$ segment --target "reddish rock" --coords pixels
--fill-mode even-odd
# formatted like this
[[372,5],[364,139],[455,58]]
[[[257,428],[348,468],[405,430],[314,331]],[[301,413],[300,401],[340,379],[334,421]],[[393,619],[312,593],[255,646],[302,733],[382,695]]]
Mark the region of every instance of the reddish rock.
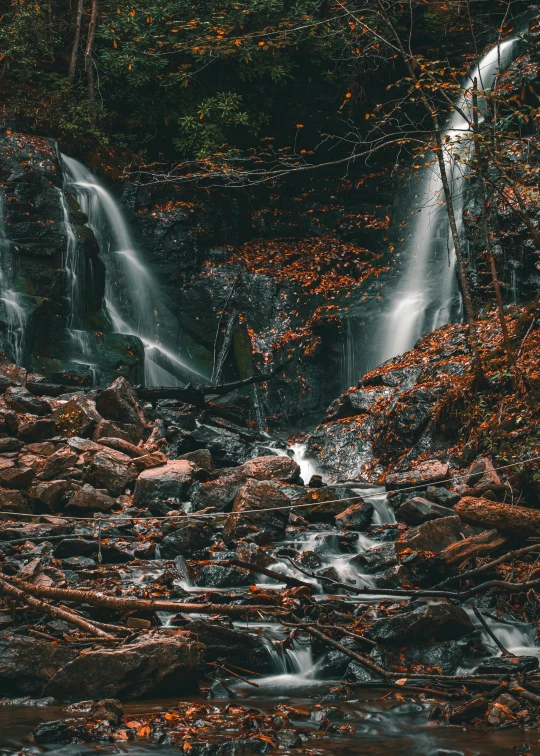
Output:
[[71,450],[67,445],[46,458],[38,473],[37,477],[41,480],[48,480],[61,478],[67,470],[75,465],[78,459],[78,455]]
[[74,396],[56,410],[53,416],[60,434],[69,437],[75,436],[84,437],[90,437],[101,418],[94,402],[83,396]]
[[96,399],[96,408],[103,418],[122,423],[134,424],[143,428],[146,424],[144,415],[141,409],[128,381],[124,377],[119,377],[106,389],[100,392]]
[[[222,536],[226,542],[248,535],[254,535],[257,543],[270,543],[283,538],[290,511],[288,507],[290,501],[277,485],[262,481],[248,480],[238,493],[234,501],[233,508],[235,516],[229,517]],[[268,511],[258,512],[257,510],[279,508],[274,511]]]
[[56,423],[53,419],[45,418],[34,419],[26,418],[18,424],[18,434],[21,439],[27,443],[31,443],[43,441],[55,437],[57,433]]
[[0,486],[5,488],[16,489],[24,489],[29,487],[34,477],[34,470],[27,467],[9,467],[0,470]]
[[94,441],[98,441],[103,437],[110,437],[122,439],[137,445],[142,438],[142,429],[139,425],[124,423],[116,423],[110,420],[106,420],[102,419],[97,425],[95,429],[92,437]]
[[102,447],[103,450],[96,453],[93,457],[90,463],[90,470],[87,475],[87,479],[95,488],[108,490],[110,496],[118,496],[124,493],[125,488],[137,478],[137,471],[130,457],[120,452]]
[[51,480],[51,481],[39,483],[31,488],[29,492],[32,499],[48,507],[49,511],[56,512],[63,499],[71,488],[71,482],[64,480]]
[[171,499],[180,503],[192,479],[194,465],[186,460],[172,460],[161,466],[145,470],[139,475],[136,483],[133,502],[134,506],[143,507],[154,500],[163,501]]

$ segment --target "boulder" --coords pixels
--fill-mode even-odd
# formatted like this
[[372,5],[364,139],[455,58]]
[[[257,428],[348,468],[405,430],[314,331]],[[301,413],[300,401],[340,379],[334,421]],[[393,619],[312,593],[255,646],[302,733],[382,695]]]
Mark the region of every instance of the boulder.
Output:
[[363,501],[364,502],[353,504],[339,514],[335,518],[335,525],[339,528],[355,530],[365,530],[371,523],[374,509],[371,503]]
[[420,485],[435,483],[449,478],[449,468],[448,464],[443,463],[438,460],[428,460],[419,464],[412,470],[405,472],[391,474],[386,477],[385,485],[387,490],[393,490]]
[[505,495],[511,496],[511,491],[510,487],[502,483],[491,461],[486,458],[478,458],[469,469],[464,482],[464,486],[458,487],[462,496],[483,497],[495,500],[499,499],[503,499]]
[[114,421],[134,425],[141,427],[145,427],[146,423],[143,412],[139,406],[135,395],[128,381],[123,377],[119,377],[106,389],[100,392],[96,398],[96,409],[103,418]]
[[62,720],[52,720],[54,721],[43,722],[38,725],[32,733],[32,739],[37,745],[44,746],[68,744],[73,742],[76,738],[82,735],[81,728],[77,728]]
[[350,562],[356,564],[362,573],[372,574],[397,565],[397,558],[394,543],[383,543],[355,556]]
[[30,514],[34,511],[32,508],[24,497],[19,491],[0,488],[0,510],[12,512],[18,512]]
[[254,445],[244,440],[237,434],[222,428],[201,424],[190,434],[190,440],[200,447],[208,449],[217,465],[223,467],[240,465],[258,455]]
[[177,458],[192,462],[196,467],[207,470],[208,472],[212,472],[215,468],[211,453],[206,449],[199,449],[182,455]]
[[57,426],[59,433],[66,437],[91,437],[95,427],[100,422],[101,417],[96,408],[95,402],[84,396],[77,395],[72,397],[55,411],[53,417]]
[[199,521],[185,523],[185,525],[169,534],[163,539],[160,545],[161,557],[164,559],[173,559],[179,555],[186,557],[192,556],[194,552],[199,551],[210,545],[212,541],[211,532],[204,524]]
[[174,696],[190,689],[200,671],[203,646],[183,636],[156,633],[150,636],[140,638],[133,643],[112,649],[103,648],[83,650],[79,655],[60,669],[48,683],[46,687],[47,694],[64,701],[69,700],[116,698],[124,700],[151,696]]
[[194,465],[186,460],[172,460],[161,466],[144,470],[137,479],[134,495],[133,505],[137,507],[145,507],[154,500],[163,501],[170,499],[176,504],[181,502],[192,479]]
[[0,438],[0,454],[6,453],[15,452],[19,451],[24,445],[20,440],[12,437],[6,437],[4,438]]
[[89,484],[86,484],[70,498],[68,503],[69,507],[79,510],[99,512],[109,512],[116,506],[116,500],[101,490],[95,488]]
[[395,542],[395,549],[398,553],[407,549],[439,553],[449,546],[463,539],[481,532],[481,528],[474,528],[463,521],[456,515],[429,521],[410,531],[406,535]]
[[98,544],[96,540],[91,540],[83,538],[66,538],[58,543],[53,553],[54,557],[60,559],[68,559],[74,557],[92,557],[98,553]]
[[255,582],[248,574],[244,573],[237,569],[216,563],[209,563],[199,568],[195,581],[196,585],[201,587],[218,588],[228,588],[249,586]]
[[56,512],[71,489],[70,481],[62,480],[53,480],[45,482],[41,482],[35,485],[30,489],[29,494],[34,501],[44,505],[48,508],[50,512]]
[[212,662],[222,658],[231,663],[260,673],[267,674],[273,671],[272,658],[262,638],[257,635],[227,627],[217,622],[211,622],[204,620],[193,620],[187,625],[186,629],[193,633],[196,639],[204,645],[203,658],[204,662]]
[[78,460],[78,456],[69,446],[65,446],[46,458],[39,471],[37,477],[41,480],[47,481],[48,480],[62,478],[68,469],[74,466]]
[[101,489],[105,489],[113,496],[118,496],[122,494],[128,485],[135,481],[137,475],[137,471],[130,457],[120,452],[102,447],[103,451],[97,452],[92,459],[90,465],[90,470],[88,474],[88,481],[96,488]]
[[410,642],[416,643],[425,641],[456,640],[472,632],[475,628],[464,609],[449,603],[440,603],[431,605],[424,605],[412,611],[407,611],[377,620],[369,629],[366,634],[373,640],[379,643],[397,646],[402,646]]
[[101,419],[96,426],[92,436],[93,440],[97,442],[103,437],[110,437],[122,439],[136,445],[142,438],[142,429],[140,425],[125,423],[116,423],[110,420]]
[[32,418],[28,417],[18,424],[18,435],[20,439],[27,443],[31,443],[40,442],[55,437],[57,432],[56,423],[53,419],[45,418]]
[[514,656],[510,657],[494,657],[483,660],[475,671],[479,674],[499,674],[501,675],[531,672],[539,668],[539,660],[537,656]]
[[463,655],[459,645],[454,639],[446,642],[423,644],[411,644],[399,649],[381,645],[373,649],[371,656],[376,663],[385,668],[412,674],[433,671],[448,675],[455,675],[463,663]]
[[27,389],[21,386],[16,386],[5,389],[4,397],[7,405],[16,412],[23,413],[27,413],[38,416],[43,416],[50,415],[52,411],[51,405],[45,400],[39,398],[30,393]]
[[459,501],[461,497],[459,493],[447,489],[443,487],[430,486],[426,490],[424,495],[427,499],[444,507],[452,508]]
[[232,470],[221,476],[216,480],[203,483],[196,483],[191,486],[189,497],[191,500],[194,511],[199,511],[211,507],[215,507],[217,511],[222,511],[228,508],[232,503],[245,481],[242,476],[237,474],[237,470]]
[[90,712],[90,718],[96,722],[101,722],[105,721],[112,725],[118,725],[122,719],[124,711],[121,702],[116,699],[104,699],[93,703]]
[[256,480],[290,482],[293,483],[297,481],[300,475],[300,467],[293,459],[287,456],[281,456],[271,455],[259,457],[252,459],[240,466],[236,471],[246,479],[251,478]]
[[439,505],[419,496],[415,496],[400,506],[396,513],[397,520],[412,525],[418,525],[433,520],[453,516],[454,512],[449,508]]
[[40,694],[43,688],[61,668],[73,660],[76,656],[76,652],[67,646],[55,644],[42,640],[4,631],[0,633],[0,692],[5,695],[12,695],[16,693],[25,695]]
[[11,466],[0,469],[0,487],[14,489],[25,489],[29,487],[34,478],[34,470],[29,467],[19,467]]
[[[285,528],[289,518],[289,500],[276,485],[262,481],[248,480],[238,493],[234,501],[233,508],[234,516],[229,517],[223,532],[223,537],[226,543],[239,538],[250,535],[259,544],[272,542],[283,538],[285,534]],[[279,508],[275,511],[267,511],[256,513],[260,508],[265,510]]]
[[[295,498],[294,503],[300,508],[292,510],[310,523],[325,523],[333,526],[336,517],[355,504],[360,504],[364,503],[362,498],[351,493],[351,489],[331,486],[321,488],[307,489],[304,495],[299,498]],[[311,502],[314,506],[309,506]]]

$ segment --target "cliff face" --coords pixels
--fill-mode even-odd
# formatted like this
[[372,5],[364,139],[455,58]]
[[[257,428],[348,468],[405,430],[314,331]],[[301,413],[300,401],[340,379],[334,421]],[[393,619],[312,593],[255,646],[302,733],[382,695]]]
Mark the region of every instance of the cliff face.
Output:
[[92,379],[91,368],[84,365],[76,333],[84,329],[88,332],[88,353],[86,362],[93,362],[99,350],[99,368],[109,379],[119,374],[132,375],[141,358],[141,345],[110,333],[111,328],[102,315],[105,272],[95,237],[73,199],[64,193],[62,172],[54,141],[5,131],[0,137],[0,237],[2,244],[1,278],[0,349],[8,359],[15,360],[29,369],[66,382],[89,383]]

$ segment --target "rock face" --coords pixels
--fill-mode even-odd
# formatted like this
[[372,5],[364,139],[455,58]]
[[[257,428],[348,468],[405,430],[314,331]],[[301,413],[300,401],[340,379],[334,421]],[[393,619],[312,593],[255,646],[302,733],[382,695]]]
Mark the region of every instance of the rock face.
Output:
[[61,668],[75,659],[76,653],[70,648],[34,638],[17,635],[5,631],[0,633],[0,690],[4,695],[15,693],[25,695],[40,694],[45,686]]
[[90,649],[82,652],[55,674],[46,686],[46,694],[61,700],[119,698],[123,700],[151,695],[176,695],[189,689],[193,683],[200,664],[202,645],[178,636],[155,635],[116,649]]
[[423,606],[409,612],[403,612],[393,616],[377,620],[369,629],[369,637],[379,643],[397,646],[401,646],[409,642],[415,643],[433,640],[453,640],[461,638],[474,630],[474,626],[464,610],[452,604],[446,603]]

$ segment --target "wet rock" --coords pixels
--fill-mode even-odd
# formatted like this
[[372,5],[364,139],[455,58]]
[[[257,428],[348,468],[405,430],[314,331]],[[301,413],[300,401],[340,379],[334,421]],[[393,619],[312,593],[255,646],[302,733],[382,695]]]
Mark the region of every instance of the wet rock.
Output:
[[162,466],[145,470],[138,476],[135,487],[133,505],[137,507],[144,507],[154,500],[165,500],[170,499],[175,503],[181,503],[191,481],[194,467],[188,460],[171,460]]
[[386,568],[392,567],[397,564],[396,550],[393,543],[385,543],[379,546],[376,546],[354,557],[351,561],[356,564],[361,571],[368,573],[375,573]]
[[139,425],[124,423],[116,423],[110,420],[101,419],[96,426],[92,436],[93,440],[97,442],[104,437],[110,437],[122,439],[136,445],[142,438],[142,429]]
[[26,418],[18,424],[18,435],[20,439],[29,444],[46,440],[52,438],[56,435],[56,424],[53,419],[43,418],[34,419]]
[[41,745],[67,744],[72,742],[78,736],[78,729],[61,720],[46,722],[39,724],[37,728],[31,733],[31,737],[36,744]]
[[371,653],[373,660],[386,669],[397,669],[404,672],[421,674],[425,670],[447,675],[454,675],[463,663],[463,655],[460,647],[456,641],[448,641],[443,643],[417,644],[408,645],[398,650],[383,646],[375,647]]
[[25,489],[29,487],[33,480],[34,476],[34,469],[27,467],[19,467],[11,466],[0,470],[0,487],[14,489]]
[[181,636],[157,634],[140,638],[133,643],[112,649],[85,649],[74,659],[61,668],[46,686],[46,694],[61,700],[116,698],[123,700],[153,695],[161,696],[176,695],[187,690],[192,686],[201,663],[202,645]]
[[160,546],[162,558],[167,559],[173,559],[179,555],[187,557],[192,556],[194,552],[199,551],[211,544],[211,535],[207,527],[200,522],[190,522],[168,535],[162,540]]
[[[261,481],[249,480],[239,491],[234,501],[233,512],[237,515],[229,518],[223,532],[224,543],[246,536],[251,536],[254,541],[260,544],[272,542],[284,538],[286,524],[289,518],[289,512],[286,508],[289,504],[289,500],[276,485]],[[273,509],[277,507],[276,511],[265,511],[257,514],[258,509]]]
[[301,736],[294,730],[290,729],[286,729],[284,730],[279,730],[276,734],[276,739],[279,745],[283,748],[289,749],[302,747],[303,743]]
[[55,411],[53,417],[59,432],[62,436],[69,437],[75,436],[80,437],[91,437],[95,428],[101,420],[101,416],[96,409],[95,402],[82,395],[72,397]]
[[209,472],[213,472],[215,468],[211,453],[206,449],[200,449],[181,455],[178,459],[186,460],[193,463],[196,467],[207,470]]
[[210,662],[224,659],[231,664],[263,674],[270,674],[273,670],[272,658],[263,640],[258,636],[247,632],[229,628],[217,622],[211,622],[204,620],[193,620],[187,625],[186,629],[193,633],[197,640],[204,644],[203,659]]
[[524,656],[510,657],[496,657],[483,660],[477,669],[477,673],[482,674],[513,674],[531,671],[535,670],[539,668],[539,659],[535,656]]
[[392,474],[387,476],[385,483],[387,490],[394,490],[402,488],[435,483],[448,478],[449,474],[449,466],[437,460],[428,460],[421,463],[411,470],[406,472]]
[[487,700],[483,696],[479,696],[462,705],[450,709],[447,718],[450,723],[455,724],[469,723],[476,719],[484,717],[488,710],[489,705]]
[[430,605],[424,605],[411,612],[401,612],[395,615],[377,620],[369,629],[366,634],[373,640],[380,643],[400,646],[408,642],[419,642],[431,640],[453,640],[461,638],[474,630],[474,626],[464,610],[452,604],[445,603]]
[[68,505],[72,508],[83,511],[110,512],[116,505],[116,500],[101,490],[99,490],[88,484],[84,484],[82,488],[73,495],[69,500]]
[[230,700],[236,697],[232,690],[231,690],[221,678],[217,678],[219,679],[214,680],[210,688],[208,695],[208,699],[225,700]]
[[247,586],[252,584],[253,580],[247,575],[234,568],[216,564],[208,564],[202,566],[199,570],[195,581],[196,585],[203,587],[215,588],[242,587]]
[[480,458],[473,463],[469,470],[465,481],[465,485],[458,487],[462,496],[466,496],[490,498],[495,501],[504,499],[505,495],[511,496],[511,491],[510,487],[502,483],[491,461],[486,458]]
[[377,587],[386,588],[400,588],[409,587],[415,584],[415,581],[409,569],[403,564],[399,564],[388,568],[381,573],[376,573],[376,583]]
[[[317,489],[307,489],[305,494],[301,497],[295,500],[295,504],[299,505],[298,509],[293,510],[295,514],[299,515],[310,523],[324,523],[333,525],[336,517],[355,504],[364,504],[362,498],[351,493],[350,489],[330,486]],[[312,502],[314,506],[308,506]]]
[[90,710],[90,718],[94,721],[99,722],[106,721],[113,725],[118,725],[120,722],[124,713],[122,703],[117,699],[109,698],[94,702]]
[[75,651],[66,646],[57,645],[38,639],[3,631],[0,634],[0,691],[4,694],[41,694],[44,685],[63,667],[74,659],[76,655]]
[[307,485],[311,488],[320,488],[326,486],[326,483],[323,482],[323,479],[321,475],[315,474],[313,475],[312,475]]
[[281,456],[272,455],[268,456],[257,457],[241,465],[237,472],[242,475],[245,479],[251,478],[263,481],[277,481],[293,483],[297,481],[300,475],[300,467],[293,459],[287,456]]
[[397,520],[412,525],[418,525],[433,520],[453,516],[453,511],[446,507],[440,505],[418,496],[410,499],[400,506],[396,513]]
[[9,437],[4,438],[0,438],[0,454],[19,451],[24,445],[23,442],[15,438]]
[[451,508],[458,503],[461,497],[457,492],[449,490],[443,487],[429,486],[425,492],[425,497],[431,501],[445,507]]
[[[316,552],[312,551],[303,551],[295,560],[298,564],[306,569],[312,570],[321,567],[323,563],[321,558]],[[294,559],[295,554],[292,555]]]
[[[353,663],[350,656],[335,648],[331,648],[326,654],[323,661],[317,664],[317,677],[324,679],[341,679],[346,672],[349,664]],[[360,644],[350,637],[347,636],[339,640],[341,644],[350,650],[357,652],[361,651]]]
[[8,387],[4,393],[4,397],[7,405],[16,412],[27,413],[38,416],[43,416],[50,415],[52,411],[51,405],[46,401],[35,396],[26,389],[20,386]]
[[62,565],[64,569],[72,571],[85,570],[93,570],[96,566],[96,561],[91,558],[83,556],[76,556],[63,559]]
[[0,488],[0,509],[2,510],[11,512],[32,513],[33,509],[24,496],[19,491]]
[[364,530],[368,528],[371,523],[374,509],[372,504],[367,502],[353,504],[339,514],[335,518],[335,525],[339,528],[355,530]]
[[122,494],[128,485],[134,482],[137,477],[137,471],[130,457],[122,453],[112,449],[105,449],[95,454],[90,464],[90,471],[88,474],[88,480],[95,488],[108,490],[111,496],[118,496]]
[[54,551],[54,557],[66,560],[72,557],[90,557],[96,555],[98,551],[98,545],[97,541],[80,538],[66,538],[58,543]]
[[51,480],[46,482],[41,482],[33,486],[29,492],[30,496],[34,501],[44,505],[48,508],[50,512],[56,512],[64,503],[67,495],[71,488],[70,482],[66,480]]
[[201,424],[190,436],[193,441],[200,447],[207,448],[218,466],[233,466],[240,465],[252,458],[258,456],[256,448],[253,444],[243,440],[239,435],[231,432],[222,428],[217,428],[212,426]]
[[48,456],[41,467],[37,477],[41,480],[45,481],[49,480],[62,478],[68,469],[74,466],[78,460],[78,455],[73,452],[70,448],[66,446],[53,453],[52,455]]
[[412,530],[404,537],[395,542],[395,549],[398,553],[406,549],[425,551],[440,552],[449,546],[469,536],[478,534],[483,529],[468,525],[457,516],[451,516],[429,521]]
[[144,415],[133,392],[129,383],[125,378],[119,377],[106,389],[102,391],[97,395],[96,402],[96,408],[102,417],[109,420],[135,425],[141,427],[146,425]]
[[346,682],[358,683],[362,684],[375,682],[380,683],[382,679],[381,676],[365,667],[355,660],[351,660],[343,676],[343,680]]

